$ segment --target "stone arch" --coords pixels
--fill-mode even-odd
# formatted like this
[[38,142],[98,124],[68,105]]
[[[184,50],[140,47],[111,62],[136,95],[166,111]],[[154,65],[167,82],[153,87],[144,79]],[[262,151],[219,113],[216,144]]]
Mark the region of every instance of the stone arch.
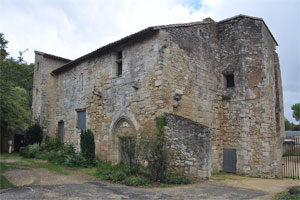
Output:
[[122,161],[120,149],[119,140],[119,136],[135,136],[137,135],[137,131],[134,125],[131,120],[125,117],[120,117],[115,123],[113,126],[112,133],[113,140],[112,157],[112,162],[115,163]]

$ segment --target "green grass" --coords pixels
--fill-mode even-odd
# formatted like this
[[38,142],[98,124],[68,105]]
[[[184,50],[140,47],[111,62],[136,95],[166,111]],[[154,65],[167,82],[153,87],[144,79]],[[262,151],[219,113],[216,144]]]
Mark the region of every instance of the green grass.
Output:
[[272,199],[277,200],[300,200],[300,186],[295,186],[293,187],[292,187],[287,191],[276,194],[274,198]]
[[2,175],[0,175],[0,189],[3,189],[15,187],[12,183],[11,183]]
[[[36,159],[23,158],[19,156],[20,155],[13,153],[15,154],[1,154],[0,157],[0,172],[2,172],[6,171],[10,169],[22,168],[26,167],[31,168],[45,168],[49,170],[57,172],[63,174],[70,174],[62,169],[66,168],[63,166],[53,164],[43,161]],[[16,162],[1,162],[1,160],[12,159],[16,159]]]
[[9,159],[13,159],[20,158],[19,154],[17,153],[10,153],[12,154],[6,153],[1,153],[0,155],[0,159],[4,160]]

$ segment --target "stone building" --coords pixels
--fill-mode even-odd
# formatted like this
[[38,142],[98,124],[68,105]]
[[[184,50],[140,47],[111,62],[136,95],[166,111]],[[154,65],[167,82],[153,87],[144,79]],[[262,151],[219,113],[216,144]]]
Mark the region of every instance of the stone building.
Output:
[[88,128],[92,130],[95,136],[96,154],[102,160],[117,162],[121,159],[118,142],[118,134],[135,134],[155,128],[155,117],[163,115],[167,122],[165,131],[172,141],[172,148],[176,155],[174,169],[193,176],[208,178],[212,172],[225,171],[253,176],[272,177],[281,177],[282,142],[284,135],[284,123],[281,78],[278,56],[275,50],[277,43],[262,18],[239,15],[234,17],[217,22],[209,18],[199,22],[150,27],[109,44],[74,60],[67,59],[36,51],[35,61],[33,103],[33,118],[39,122],[47,134],[53,137],[57,136],[67,143],[72,143],[78,148],[80,143],[80,130]]

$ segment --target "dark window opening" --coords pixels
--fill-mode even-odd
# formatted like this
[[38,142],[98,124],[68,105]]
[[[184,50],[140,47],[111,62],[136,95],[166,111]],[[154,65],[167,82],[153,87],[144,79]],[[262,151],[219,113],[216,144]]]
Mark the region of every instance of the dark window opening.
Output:
[[59,135],[61,142],[64,142],[64,122],[63,121],[59,121],[58,123]]
[[230,75],[225,75],[226,79],[226,87],[229,88],[234,87],[235,86],[234,79],[234,74],[228,74]]
[[117,65],[117,71],[116,75],[118,76],[122,76],[122,51],[121,51],[117,53],[117,57],[116,61]]
[[37,62],[37,68],[36,68],[38,72],[39,70],[39,62]]
[[84,110],[77,110],[77,128],[80,129],[86,129],[86,111]]

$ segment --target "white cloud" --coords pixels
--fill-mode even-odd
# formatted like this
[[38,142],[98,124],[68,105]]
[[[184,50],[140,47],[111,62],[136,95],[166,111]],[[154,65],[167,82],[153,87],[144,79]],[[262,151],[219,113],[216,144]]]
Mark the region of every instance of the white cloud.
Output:
[[68,58],[74,59],[110,42],[150,26],[166,24],[199,21],[206,17],[210,17],[217,21],[239,14],[245,14],[263,18],[279,44],[278,51],[280,59],[284,93],[285,113],[289,120],[293,120],[290,107],[291,105],[300,101],[300,81],[298,80],[300,76],[300,37],[300,1],[295,0],[202,0],[200,3],[195,0],[101,0],[53,0],[49,1],[45,0],[1,0],[0,7],[1,12],[0,23],[0,32],[4,33],[7,40],[10,42],[8,46],[12,56],[17,57],[19,51],[29,48],[29,51],[24,54],[25,61],[34,62],[34,50],[38,50]]

